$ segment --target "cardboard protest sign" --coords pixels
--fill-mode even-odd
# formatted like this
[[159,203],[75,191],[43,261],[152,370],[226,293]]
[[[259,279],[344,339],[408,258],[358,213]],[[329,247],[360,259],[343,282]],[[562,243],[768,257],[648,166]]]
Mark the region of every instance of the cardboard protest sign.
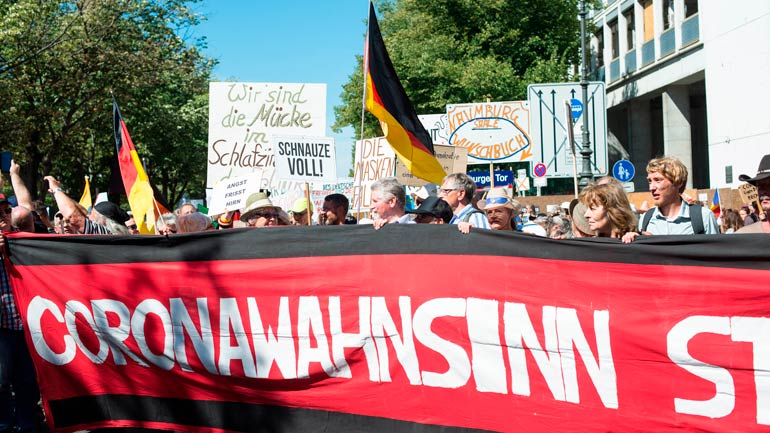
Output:
[[209,90],[209,123],[207,188],[211,188],[222,179],[241,176],[259,169],[272,169],[274,165],[274,155],[270,137],[277,134],[311,136],[324,136],[326,132],[326,84],[211,82]]
[[750,203],[758,201],[758,192],[756,186],[748,183],[744,183],[738,187],[739,192],[743,203]]
[[214,187],[209,197],[208,204],[209,215],[218,215],[228,211],[233,211],[242,209],[245,205],[248,196],[259,191],[262,182],[262,170],[256,172],[223,180],[217,183]]
[[509,102],[495,102],[468,104],[457,104],[447,105],[448,127],[450,136],[449,143],[454,146],[464,147],[468,149],[468,164],[487,164],[491,162],[513,162],[529,160],[532,156],[531,151],[532,145],[529,134],[529,110],[527,101],[513,101]]
[[284,136],[274,135],[272,139],[276,171],[277,176],[281,179],[309,182],[336,182],[336,159],[334,138],[328,137],[318,137]]
[[[446,145],[438,145],[434,144],[435,155],[445,172],[448,174],[459,172],[465,172],[468,159],[466,148]],[[396,160],[396,177],[401,184],[409,186],[421,186],[427,184],[427,181],[418,178],[411,174],[403,164]]]
[[375,181],[385,177],[393,176],[395,172],[395,163],[396,159],[395,154],[385,137],[377,137],[356,141],[355,151],[353,191],[352,195],[349,197],[351,202],[351,210],[368,209],[371,201],[370,192],[370,187]]

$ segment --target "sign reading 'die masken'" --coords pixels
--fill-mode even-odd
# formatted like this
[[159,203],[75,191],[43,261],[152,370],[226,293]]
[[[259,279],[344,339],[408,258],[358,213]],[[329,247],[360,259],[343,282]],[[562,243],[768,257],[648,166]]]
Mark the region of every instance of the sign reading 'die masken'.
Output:
[[211,188],[220,180],[274,167],[274,155],[270,137],[275,134],[324,137],[326,128],[326,84],[280,83],[251,83],[211,82],[209,92],[209,119],[207,188]]
[[512,101],[447,105],[447,115],[450,145],[468,148],[468,164],[477,164],[495,162],[505,162],[526,161],[531,159],[531,142],[529,134],[529,110],[527,101]]
[[336,182],[336,163],[334,139],[330,137],[315,137],[281,136],[273,135],[272,140],[277,178],[283,179],[310,182],[321,182],[332,183]]

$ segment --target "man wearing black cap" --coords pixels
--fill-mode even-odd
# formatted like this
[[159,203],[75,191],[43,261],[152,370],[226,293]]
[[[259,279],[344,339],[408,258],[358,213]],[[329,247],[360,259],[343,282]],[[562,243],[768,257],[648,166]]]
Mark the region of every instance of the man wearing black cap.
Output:
[[[96,222],[86,217],[86,214],[82,207],[67,195],[62,188],[60,183],[52,176],[47,176],[44,178],[49,184],[49,190],[54,197],[60,212],[62,213],[63,221],[72,229],[74,233],[85,234],[113,234],[107,225]],[[124,225],[129,216],[112,202],[103,202],[96,205],[101,207],[105,214],[102,214],[97,208],[97,214],[93,214],[92,218],[98,220],[100,216],[114,215],[114,226],[116,234],[127,234],[128,228]]]
[[770,233],[770,218],[767,217],[770,215],[770,154],[763,157],[759,165],[757,175],[753,177],[746,175],[740,175],[739,180],[756,186],[758,195],[758,199],[761,205],[760,216],[761,220],[756,223],[744,227],[735,232],[740,234],[751,233]]
[[407,211],[406,213],[415,214],[414,223],[440,224],[449,224],[453,216],[451,208],[447,202],[437,197],[437,196],[430,195],[423,200],[419,207],[411,211]]

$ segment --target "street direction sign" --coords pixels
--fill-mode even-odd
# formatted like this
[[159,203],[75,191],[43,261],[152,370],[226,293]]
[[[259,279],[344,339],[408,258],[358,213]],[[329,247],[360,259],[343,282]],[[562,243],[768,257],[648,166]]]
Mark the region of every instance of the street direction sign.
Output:
[[618,160],[613,166],[612,172],[614,177],[618,180],[623,183],[628,182],[632,180],[635,174],[635,169],[633,165],[630,161],[626,160]]
[[[581,164],[579,150],[582,146],[582,134],[579,133],[581,124],[585,123],[588,127],[590,146],[592,150],[591,167],[594,176],[602,176],[608,172],[608,168],[605,88],[603,82],[588,82],[588,99],[585,107],[581,102],[579,111],[573,100],[578,102],[582,91],[579,83],[553,83],[529,85],[527,90],[530,113],[530,136],[532,140],[533,160],[543,161],[547,168],[547,177],[573,177],[572,162],[573,158],[568,139],[568,128],[575,128],[575,145],[577,150],[578,168]],[[564,116],[564,101],[569,101],[574,125],[567,125]]]
[[542,177],[546,175],[547,171],[545,164],[541,163],[537,163],[534,167],[533,171],[536,177]]

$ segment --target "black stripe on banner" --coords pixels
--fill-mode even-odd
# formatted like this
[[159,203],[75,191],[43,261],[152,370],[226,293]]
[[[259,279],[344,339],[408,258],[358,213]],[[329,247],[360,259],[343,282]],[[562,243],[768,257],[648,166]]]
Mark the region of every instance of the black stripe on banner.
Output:
[[728,235],[643,236],[631,244],[622,244],[619,240],[603,238],[591,239],[555,240],[520,233],[475,229],[466,235],[460,233],[455,225],[390,224],[377,231],[370,226],[285,227],[250,229],[235,229],[169,236],[56,236],[52,235],[26,236],[13,235],[8,237],[12,263],[18,265],[131,263],[194,261],[387,254],[484,255],[612,263],[700,266],[770,270],[770,236],[764,234]]
[[49,402],[56,428],[73,427],[111,420],[125,420],[166,423],[192,427],[212,428],[243,432],[334,432],[338,433],[357,432],[469,433],[487,431],[482,430],[417,423],[386,418],[316,410],[234,402],[209,401],[148,397],[128,395],[99,395],[77,397]]

